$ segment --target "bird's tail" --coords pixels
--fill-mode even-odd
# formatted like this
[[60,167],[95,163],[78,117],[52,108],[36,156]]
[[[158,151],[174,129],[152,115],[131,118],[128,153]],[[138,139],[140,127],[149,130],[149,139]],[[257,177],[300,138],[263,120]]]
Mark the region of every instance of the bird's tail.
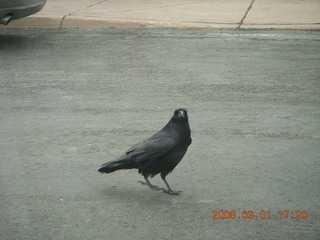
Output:
[[124,169],[128,169],[137,168],[137,166],[135,162],[129,157],[128,156],[124,156],[120,158],[120,159],[112,161],[102,164],[102,165],[98,171],[102,173],[109,173],[113,172],[117,170]]

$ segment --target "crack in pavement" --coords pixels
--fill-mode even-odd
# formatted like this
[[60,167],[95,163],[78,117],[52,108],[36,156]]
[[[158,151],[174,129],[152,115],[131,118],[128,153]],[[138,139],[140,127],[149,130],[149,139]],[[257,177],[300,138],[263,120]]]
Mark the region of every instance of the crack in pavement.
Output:
[[66,17],[70,16],[74,13],[78,12],[82,10],[87,9],[102,3],[105,2],[109,1],[107,0],[104,0],[97,2],[85,7],[78,9],[67,14],[63,16],[60,22],[59,30],[60,29],[62,29],[62,26],[64,21]]
[[[181,6],[191,5],[208,2],[209,1],[203,1],[199,0],[201,1],[194,1],[186,3],[176,4],[166,5],[158,7],[140,8],[135,9],[119,10],[111,10],[107,12],[127,12],[144,10],[159,9],[172,7]],[[66,18],[74,13],[78,12],[82,10],[87,9],[91,7],[95,6],[104,2],[106,2],[109,0],[104,0],[97,2],[88,6],[74,11],[67,14],[62,17],[60,24],[59,29],[62,29],[63,23]]]
[[237,29],[241,29],[240,28],[242,25],[244,21],[252,7],[255,1],[256,0],[252,0],[252,1],[243,17],[240,22],[237,28]]

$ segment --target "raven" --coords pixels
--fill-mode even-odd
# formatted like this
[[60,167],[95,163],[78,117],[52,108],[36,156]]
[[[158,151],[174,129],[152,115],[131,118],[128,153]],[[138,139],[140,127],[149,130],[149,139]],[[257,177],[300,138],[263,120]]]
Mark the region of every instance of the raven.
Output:
[[[144,176],[146,182],[138,181],[141,183],[148,186],[153,190],[158,190],[173,195],[178,195],[181,191],[173,191],[170,187],[165,178],[176,167],[183,157],[192,141],[191,136],[190,138],[191,133],[188,121],[187,109],[180,108],[175,110],[173,115],[169,122],[159,131],[144,141],[133,146],[125,152],[126,153],[115,160],[103,164],[98,171],[102,173],[110,173],[122,169],[137,169],[140,174]],[[168,189],[161,188],[150,183],[147,177],[153,177],[160,173],[162,179],[165,183]]]

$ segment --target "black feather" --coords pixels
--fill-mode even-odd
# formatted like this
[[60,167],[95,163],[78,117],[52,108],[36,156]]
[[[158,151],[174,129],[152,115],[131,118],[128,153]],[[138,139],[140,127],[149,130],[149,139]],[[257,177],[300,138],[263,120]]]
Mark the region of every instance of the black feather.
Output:
[[188,121],[187,111],[181,108],[180,109],[176,109],[170,121],[159,131],[146,140],[133,146],[129,149],[128,149],[124,155],[113,161],[103,164],[98,171],[104,173],[110,173],[117,170],[126,169],[137,168],[140,174],[142,174],[145,178],[152,177],[160,173],[162,178],[170,190],[165,178],[177,165],[183,157],[192,141],[191,138],[191,133]]

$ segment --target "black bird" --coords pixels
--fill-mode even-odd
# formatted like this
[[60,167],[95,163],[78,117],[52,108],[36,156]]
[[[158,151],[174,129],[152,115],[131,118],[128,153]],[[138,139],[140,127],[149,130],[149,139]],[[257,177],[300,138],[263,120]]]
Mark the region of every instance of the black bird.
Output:
[[[102,173],[110,173],[122,169],[130,169],[137,168],[139,173],[144,176],[146,182],[139,181],[141,183],[147,185],[153,190],[161,190],[166,193],[174,195],[178,195],[180,191],[173,191],[170,187],[165,178],[176,167],[183,157],[192,141],[191,136],[190,138],[191,133],[188,121],[187,109],[180,108],[175,110],[173,115],[169,122],[159,131],[144,141],[133,146],[127,150],[125,154],[121,156],[117,159],[103,164],[98,171]],[[150,183],[147,177],[155,177],[159,172],[168,189],[161,188]]]

